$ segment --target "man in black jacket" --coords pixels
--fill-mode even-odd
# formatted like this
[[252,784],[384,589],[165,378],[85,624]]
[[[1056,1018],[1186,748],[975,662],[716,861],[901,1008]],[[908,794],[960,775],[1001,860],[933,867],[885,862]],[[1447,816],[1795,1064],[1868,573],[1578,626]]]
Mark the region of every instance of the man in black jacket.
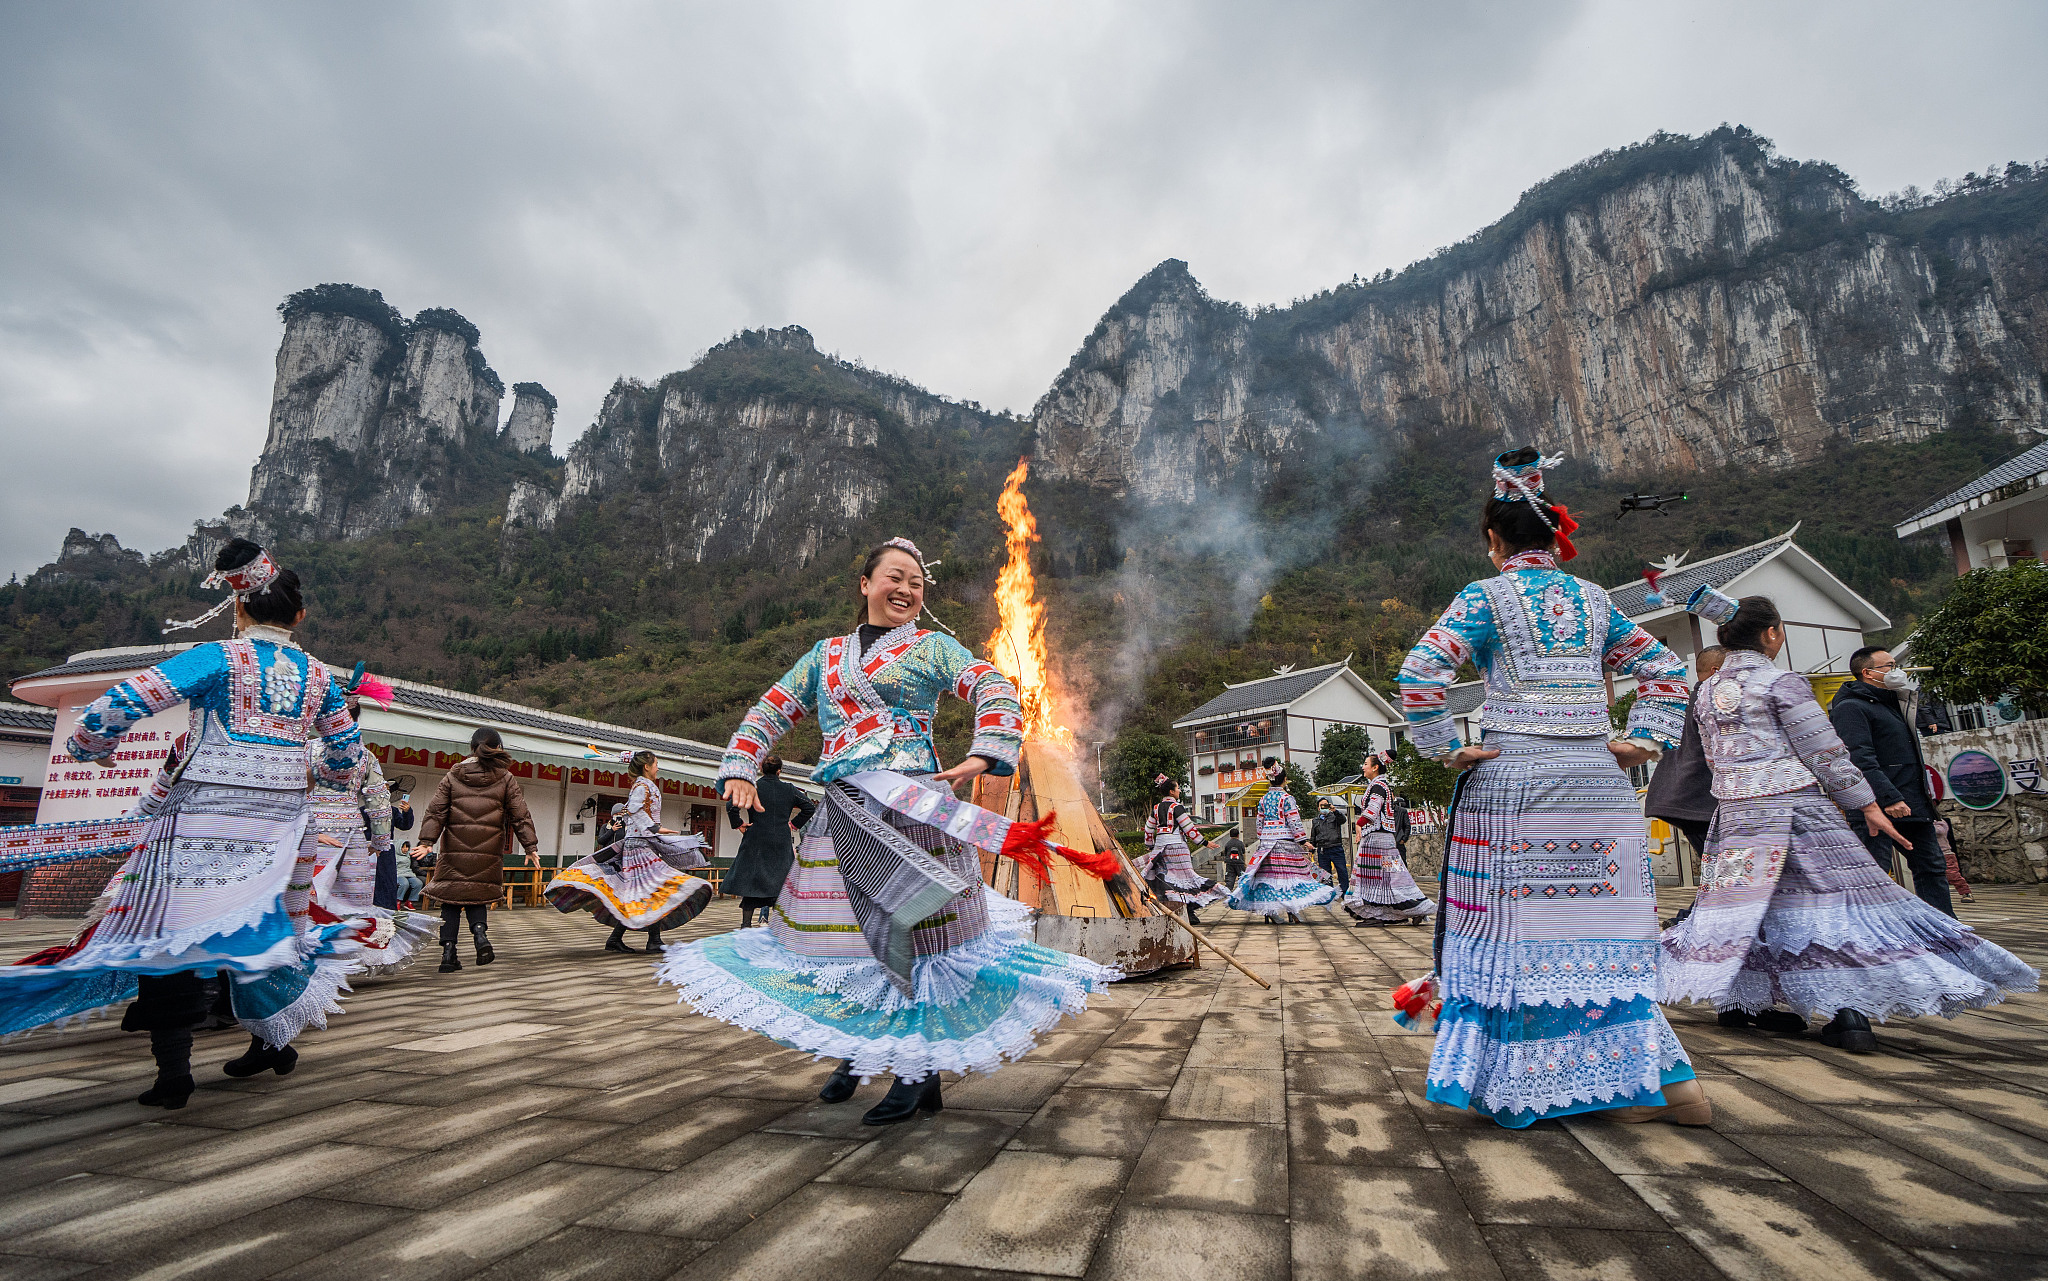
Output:
[[[1712,772],[1705,758],[1696,715],[1689,698],[1680,744],[1657,764],[1646,789],[1645,808],[1649,817],[1663,820],[1682,833],[1693,849],[1695,870],[1703,869],[1707,833],[1718,804],[1711,792]],[[1728,650],[1719,645],[1702,648],[1695,661],[1697,677],[1691,693],[1719,670]]]
[[1246,846],[1235,827],[1229,829],[1221,844],[1221,855],[1224,866],[1225,885],[1233,889],[1244,872],[1246,860]]
[[1346,820],[1325,797],[1310,828],[1310,842],[1316,850],[1318,865],[1331,871],[1336,879],[1341,893],[1348,895],[1348,872],[1343,846],[1343,836]]
[[[1840,687],[1831,704],[1830,719],[1854,761],[1875,790],[1877,800],[1902,835],[1913,842],[1913,852],[1907,856],[1916,894],[1930,905],[1953,917],[1945,864],[1932,823],[1936,816],[1926,789],[1924,760],[1912,720],[1914,708],[1909,682],[1888,651],[1868,646],[1851,655],[1849,666],[1854,679]],[[1890,868],[1894,846],[1886,837],[1872,838],[1858,812],[1846,816],[1881,866]]]
[[777,755],[764,758],[756,788],[761,810],[743,812],[730,804],[726,807],[730,825],[743,831],[739,849],[720,886],[723,893],[740,896],[743,916],[742,928],[752,927],[755,911],[762,911],[764,926],[795,860],[792,827],[800,829],[809,822],[817,806],[802,792],[779,777],[784,762]]

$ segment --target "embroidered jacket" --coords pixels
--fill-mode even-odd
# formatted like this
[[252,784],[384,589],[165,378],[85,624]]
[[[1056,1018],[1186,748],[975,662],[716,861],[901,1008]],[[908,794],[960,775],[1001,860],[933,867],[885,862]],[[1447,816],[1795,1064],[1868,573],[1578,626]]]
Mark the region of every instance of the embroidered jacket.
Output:
[[1416,747],[1425,755],[1442,758],[1461,747],[1444,693],[1468,658],[1483,672],[1488,694],[1479,716],[1482,728],[1560,737],[1605,737],[1612,732],[1602,667],[1636,676],[1639,684],[1625,734],[1666,748],[1675,746],[1682,731],[1686,691],[1684,662],[1613,606],[1603,588],[1559,570],[1553,556],[1534,550],[1507,558],[1499,576],[1469,584],[1408,655],[1399,674],[1404,712]]
[[1283,786],[1270,786],[1260,802],[1258,809],[1258,842],[1263,845],[1282,840],[1306,843],[1308,838],[1297,801]]
[[1764,655],[1753,651],[1733,651],[1716,674],[1701,684],[1694,706],[1704,752],[1713,772],[1712,795],[1723,800],[1782,794],[1820,783],[1834,802],[1844,810],[1858,810],[1876,800],[1872,786],[1855,764],[1804,676],[1775,667]]
[[1360,836],[1378,832],[1391,835],[1396,831],[1390,783],[1382,776],[1369,781],[1357,823]]
[[303,791],[308,785],[308,742],[319,739],[327,749],[314,765],[316,775],[341,784],[364,757],[359,732],[325,666],[289,641],[280,629],[264,628],[259,635],[198,645],[111,688],[87,707],[65,748],[75,761],[97,761],[113,756],[120,738],[140,720],[183,702],[190,702],[190,754],[181,777],[188,780],[258,788]]
[[1191,850],[1202,843],[1199,832],[1186,806],[1179,800],[1169,797],[1158,801],[1148,813],[1143,831],[1144,841],[1149,849],[1161,835],[1176,834]]
[[661,802],[657,785],[646,777],[635,778],[631,788],[624,815],[624,834],[628,836],[645,836],[656,832],[660,825]]
[[393,820],[389,786],[375,757],[365,751],[361,764],[338,781],[320,775],[318,759],[324,755],[324,747],[316,741],[307,745],[308,769],[313,780],[309,792],[314,825],[318,831],[337,833],[362,831],[372,852],[382,853],[392,849]]
[[1023,723],[1016,689],[1002,673],[947,636],[905,624],[877,640],[863,659],[857,633],[821,641],[767,691],[742,722],[726,749],[718,778],[758,779],[761,760],[804,714],[817,714],[825,744],[811,779],[822,783],[868,770],[935,773],[940,766],[932,739],[932,722],[939,696],[948,691],[975,704],[975,732],[969,752],[989,760],[991,775],[1012,774],[1022,748]]

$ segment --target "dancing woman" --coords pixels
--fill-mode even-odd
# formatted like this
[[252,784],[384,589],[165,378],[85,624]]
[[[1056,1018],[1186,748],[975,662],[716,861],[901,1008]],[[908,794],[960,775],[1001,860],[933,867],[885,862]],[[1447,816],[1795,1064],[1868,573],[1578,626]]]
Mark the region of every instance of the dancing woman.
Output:
[[1880,871],[1842,813],[1859,810],[1871,830],[1907,848],[1815,698],[1807,678],[1772,665],[1786,638],[1778,612],[1766,596],[1733,599],[1703,586],[1687,607],[1718,626],[1718,641],[1731,651],[1717,673],[1701,684],[1693,703],[1717,803],[1693,912],[1663,935],[1662,999],[1712,1002],[1724,1024],[1797,1034],[1812,1020],[1829,1019],[1819,1036],[1823,1044],[1862,1053],[1877,1048],[1868,1020],[1958,1012],[2001,1002],[2006,992],[2037,990],[2038,975],[2030,966],[1899,886]]
[[1192,865],[1192,848],[1202,844],[1199,832],[1180,797],[1180,785],[1162,773],[1155,778],[1154,787],[1158,799],[1148,813],[1143,831],[1149,851],[1137,870],[1149,882],[1156,884],[1167,901],[1183,906],[1190,924],[1199,924],[1197,909],[1227,899],[1230,892],[1197,872]]
[[646,952],[659,953],[663,929],[679,928],[700,913],[714,895],[710,882],[688,874],[707,865],[702,837],[680,834],[659,824],[658,758],[650,751],[621,753],[634,780],[626,805],[622,837],[563,870],[549,882],[543,893],[564,914],[587,908],[599,922],[613,928],[603,950],[630,953],[623,939],[628,929],[647,931]]
[[[1619,1108],[1623,1118],[1705,1124],[1711,1110],[1682,1048],[1657,1007],[1657,922],[1644,819],[1625,770],[1677,743],[1685,694],[1683,663],[1613,607],[1603,589],[1558,568],[1575,554],[1569,513],[1543,499],[1543,469],[1556,463],[1527,448],[1497,457],[1481,527],[1498,576],[1469,584],[1408,655],[1398,676],[1412,740],[1420,751],[1463,770],[1448,834],[1437,962],[1443,1005],[1428,1076],[1427,1096],[1519,1129],[1543,1118]],[[1485,675],[1488,696],[1480,711],[1484,746],[1462,744],[1446,709],[1445,690],[1468,659]],[[1614,742],[1602,667],[1635,675],[1639,686],[1624,733]]]
[[[310,741],[325,745],[311,760],[316,776],[339,783],[358,767],[363,754],[358,732],[327,669],[293,642],[292,631],[305,616],[298,578],[253,543],[237,538],[221,550],[207,584],[230,588],[237,637],[196,646],[115,686],[86,708],[65,749],[72,759],[110,766],[122,736],[145,717],[189,701],[191,717],[185,754],[151,797],[148,833],[129,858],[97,920],[55,959],[0,968],[0,1035],[55,1022],[133,997],[122,1027],[150,1031],[158,1077],[138,1101],[151,1107],[182,1108],[195,1087],[189,1067],[193,1028],[208,1011],[210,975],[227,977],[234,1016],[253,1035],[248,1052],[225,1066],[231,1075],[292,1071],[298,1055],[289,1043],[306,1027],[324,1027],[371,920],[364,915],[314,924],[308,916],[312,861],[307,796]],[[181,627],[201,624],[227,608],[226,600],[212,612]]]
[[1338,889],[1317,879],[1298,802],[1285,788],[1285,764],[1274,756],[1264,760],[1269,786],[1258,808],[1258,844],[1243,873],[1229,894],[1229,906],[1236,910],[1258,913],[1277,924],[1290,919],[1300,924],[1302,908],[1329,903],[1337,897]]
[[[889,1124],[941,1108],[938,1072],[993,1071],[1032,1048],[1039,1033],[1085,1008],[1087,993],[1117,976],[1113,969],[1033,943],[1025,910],[982,886],[980,851],[1043,863],[1050,821],[1017,824],[953,797],[949,785],[984,772],[1011,774],[1021,749],[1022,723],[1016,690],[1002,674],[949,637],[916,627],[929,578],[916,545],[897,537],[869,552],[859,578],[862,611],[855,631],[821,641],[763,695],[731,740],[720,771],[728,803],[759,813],[754,781],[773,745],[804,715],[817,715],[825,746],[811,778],[825,785],[824,803],[807,828],[766,929],[746,929],[669,947],[658,974],[703,1014],[762,1033],[791,1048],[843,1061],[819,1095],[832,1104],[853,1097],[857,1078],[894,1073],[890,1094],[862,1118],[868,1124]],[[975,703],[974,736],[967,759],[941,770],[930,731],[938,699],[946,691]]]
[[1395,755],[1390,751],[1378,751],[1367,755],[1362,769],[1368,782],[1358,823],[1359,834],[1352,894],[1346,901],[1346,909],[1362,926],[1427,920],[1436,910],[1436,904],[1421,891],[1411,875],[1395,839],[1394,802],[1387,774]]

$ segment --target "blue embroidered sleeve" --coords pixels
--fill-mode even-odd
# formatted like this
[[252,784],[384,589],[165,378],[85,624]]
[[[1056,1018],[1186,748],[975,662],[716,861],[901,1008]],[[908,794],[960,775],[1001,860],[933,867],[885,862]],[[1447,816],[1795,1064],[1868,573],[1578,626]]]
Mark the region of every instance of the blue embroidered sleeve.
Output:
[[[346,785],[365,760],[366,755],[355,719],[349,715],[344,695],[330,676],[325,682],[324,696],[313,727],[324,741],[326,752],[321,764],[313,772],[328,781]],[[309,662],[307,673],[325,668],[314,669]]]
[[1618,610],[1611,607],[1602,661],[1608,668],[1635,676],[1639,685],[1628,719],[1625,737],[1650,741],[1668,750],[1676,747],[1682,735],[1688,694],[1684,661]]
[[87,707],[65,749],[76,762],[103,760],[112,755],[121,736],[142,720],[186,700],[198,701],[221,686],[227,671],[218,644],[204,644],[185,651],[114,686]]
[[724,754],[718,776],[720,782],[733,777],[752,782],[759,778],[761,762],[801,718],[818,707],[820,666],[826,642],[819,642],[764,694],[749,712],[733,735]]
[[950,682],[955,695],[975,705],[975,728],[969,754],[989,761],[988,773],[994,777],[1014,774],[1023,743],[1023,720],[1018,692],[1010,679],[989,663],[974,659],[970,651],[950,637],[938,637],[942,670]]
[[1480,663],[1497,634],[1491,609],[1481,585],[1474,583],[1466,587],[1409,653],[1398,675],[1404,715],[1410,726],[1410,737],[1421,754],[1441,759],[1462,747],[1446,704],[1446,691],[1464,662]]

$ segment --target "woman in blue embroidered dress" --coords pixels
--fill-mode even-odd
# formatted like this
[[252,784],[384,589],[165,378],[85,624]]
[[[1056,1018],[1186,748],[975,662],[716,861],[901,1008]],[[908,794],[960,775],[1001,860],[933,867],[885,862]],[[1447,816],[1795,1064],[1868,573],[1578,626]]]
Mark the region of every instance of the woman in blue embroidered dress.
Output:
[[[1625,770],[1676,744],[1686,689],[1682,662],[1613,607],[1603,589],[1557,568],[1572,556],[1570,515],[1543,499],[1542,470],[1556,463],[1530,448],[1499,456],[1482,526],[1499,576],[1468,585],[1406,658],[1399,677],[1412,739],[1419,750],[1463,770],[1448,836],[1436,963],[1443,1003],[1426,1095],[1518,1128],[1549,1117],[1614,1108],[1623,1119],[1706,1124],[1711,1111],[1687,1058],[1656,1003],[1658,930],[1644,819]],[[1445,705],[1445,690],[1468,659],[1484,673],[1483,746],[1461,744]],[[1639,686],[1623,737],[1612,743],[1603,667],[1635,675]]]
[[1694,709],[1717,800],[1693,912],[1663,934],[1662,1000],[1710,1001],[1721,1011],[1721,1025],[1798,1034],[1813,1020],[1825,1020],[1821,1042],[1857,1053],[1878,1048],[1868,1020],[1958,1012],[2001,1002],[2006,991],[2036,991],[2039,977],[2030,966],[1894,883],[1878,868],[1842,815],[1860,809],[1870,830],[1907,848],[1802,676],[1772,665],[1786,635],[1774,604],[1762,595],[1735,600],[1702,586],[1687,608],[1716,625],[1730,656],[1695,694]]
[[1258,806],[1258,842],[1244,873],[1230,892],[1229,907],[1262,915],[1277,925],[1288,919],[1300,924],[1302,908],[1330,903],[1338,896],[1336,888],[1317,879],[1298,802],[1285,787],[1285,764],[1274,756],[1264,760],[1269,787]]
[[[798,718],[817,714],[825,745],[811,780],[825,785],[824,802],[803,833],[795,861],[765,929],[748,929],[669,947],[657,973],[701,1013],[762,1033],[792,1048],[843,1061],[819,1095],[829,1103],[853,1097],[857,1078],[894,1073],[890,1094],[862,1118],[867,1124],[891,1124],[940,1107],[938,1071],[993,1071],[1032,1048],[1038,1033],[1085,1009],[1087,993],[1116,977],[1115,971],[1033,943],[1025,910],[982,885],[980,851],[1044,857],[1050,821],[1018,824],[954,798],[948,785],[984,772],[1011,774],[1022,746],[1022,721],[1015,688],[1002,674],[949,637],[917,628],[929,574],[914,544],[895,538],[871,551],[861,573],[862,620],[853,634],[823,640],[768,690],[730,741],[720,772],[728,804],[759,811],[755,785],[761,761]],[[942,771],[930,726],[938,697],[948,691],[975,704],[975,733],[968,758]]]
[[152,792],[153,818],[145,836],[110,889],[111,899],[95,923],[58,959],[0,967],[0,1034],[24,1031],[134,997],[123,1028],[150,1031],[159,1075],[140,1103],[181,1108],[195,1088],[189,1062],[192,1027],[206,1014],[209,975],[228,977],[234,1015],[253,1036],[248,1052],[225,1066],[230,1075],[289,1074],[298,1056],[288,1043],[307,1026],[324,1027],[361,943],[379,914],[373,909],[316,922],[308,919],[314,843],[309,827],[307,742],[326,743],[314,769],[328,780],[344,783],[364,755],[357,729],[327,668],[293,643],[291,631],[304,616],[297,577],[253,544],[237,538],[222,550],[208,584],[232,589],[238,638],[202,644],[120,683],[86,708],[65,749],[73,760],[110,765],[123,734],[142,719],[188,700],[192,711],[188,748],[166,790]]

